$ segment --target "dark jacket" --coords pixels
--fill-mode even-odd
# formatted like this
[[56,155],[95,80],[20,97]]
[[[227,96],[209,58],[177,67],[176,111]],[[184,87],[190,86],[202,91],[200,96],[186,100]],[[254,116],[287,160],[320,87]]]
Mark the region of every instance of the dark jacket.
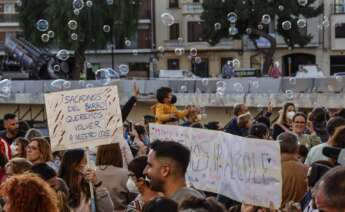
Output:
[[224,130],[227,134],[228,133],[235,135],[241,136],[242,133],[239,127],[238,126],[237,117],[235,117],[231,119],[229,123],[228,122],[224,128]]
[[122,121],[125,121],[127,118],[133,107],[137,101],[137,98],[134,96],[132,96],[126,103],[122,108],[121,110],[122,116]]

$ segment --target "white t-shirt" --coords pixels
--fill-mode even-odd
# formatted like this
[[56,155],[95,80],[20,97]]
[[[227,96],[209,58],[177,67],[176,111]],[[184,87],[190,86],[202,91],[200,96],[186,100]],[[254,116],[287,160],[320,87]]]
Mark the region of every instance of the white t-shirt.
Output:
[[309,166],[314,162],[321,160],[328,160],[329,158],[322,154],[322,151],[324,147],[326,147],[330,146],[330,145],[326,143],[322,143],[322,144],[317,145],[311,148],[311,150],[309,152],[305,161],[305,164]]

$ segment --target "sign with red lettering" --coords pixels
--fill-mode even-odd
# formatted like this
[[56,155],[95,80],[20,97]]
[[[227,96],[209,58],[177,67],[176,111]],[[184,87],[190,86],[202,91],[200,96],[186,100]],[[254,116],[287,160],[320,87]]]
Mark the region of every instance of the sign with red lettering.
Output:
[[51,141],[51,146],[54,151],[103,145],[116,142],[123,137],[121,110],[120,108],[118,92],[116,86],[111,86],[107,87],[91,88],[58,92],[45,94],[45,102],[48,120],[49,133]]

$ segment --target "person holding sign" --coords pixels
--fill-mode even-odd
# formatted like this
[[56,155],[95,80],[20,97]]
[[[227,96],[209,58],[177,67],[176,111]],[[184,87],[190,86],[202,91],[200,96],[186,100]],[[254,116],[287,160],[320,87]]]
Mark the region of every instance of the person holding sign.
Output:
[[151,143],[151,149],[148,155],[147,165],[143,173],[149,178],[150,182],[151,189],[163,193],[166,197],[170,198],[180,204],[184,200],[189,197],[194,197],[201,198],[205,197],[201,193],[194,189],[187,187],[185,177],[186,173],[190,160],[190,150],[186,147],[179,143],[171,141],[165,141],[163,142],[158,140]]
[[87,163],[86,154],[84,150],[80,149],[67,150],[64,155],[62,160],[61,165],[59,172],[59,177],[62,178],[70,189],[70,195],[68,201],[71,208],[76,212],[91,212],[91,195],[88,181],[92,183],[94,187],[96,200],[96,207],[98,212],[109,212],[113,211],[113,204],[108,191],[103,188],[101,188],[102,182],[97,179],[95,171],[91,169],[86,168]]
[[156,104],[151,108],[156,118],[156,123],[160,124],[164,124],[170,122],[175,122],[185,117],[190,113],[192,109],[191,108],[184,110],[177,110],[176,106],[172,103],[172,97],[173,97],[172,93],[172,89],[168,87],[161,87],[161,88],[157,90],[156,96],[158,103]]

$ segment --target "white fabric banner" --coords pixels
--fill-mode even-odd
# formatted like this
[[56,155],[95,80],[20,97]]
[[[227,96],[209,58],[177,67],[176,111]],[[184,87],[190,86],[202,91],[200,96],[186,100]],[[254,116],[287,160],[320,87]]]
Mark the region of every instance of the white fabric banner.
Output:
[[187,173],[187,180],[191,183],[198,189],[221,194],[237,201],[264,207],[269,207],[272,201],[276,208],[281,205],[282,189],[281,162],[280,147],[278,142],[246,138],[233,135],[219,131],[167,125],[150,124],[150,138],[151,142],[158,139],[164,141],[176,141],[188,147],[191,152],[191,159]]

